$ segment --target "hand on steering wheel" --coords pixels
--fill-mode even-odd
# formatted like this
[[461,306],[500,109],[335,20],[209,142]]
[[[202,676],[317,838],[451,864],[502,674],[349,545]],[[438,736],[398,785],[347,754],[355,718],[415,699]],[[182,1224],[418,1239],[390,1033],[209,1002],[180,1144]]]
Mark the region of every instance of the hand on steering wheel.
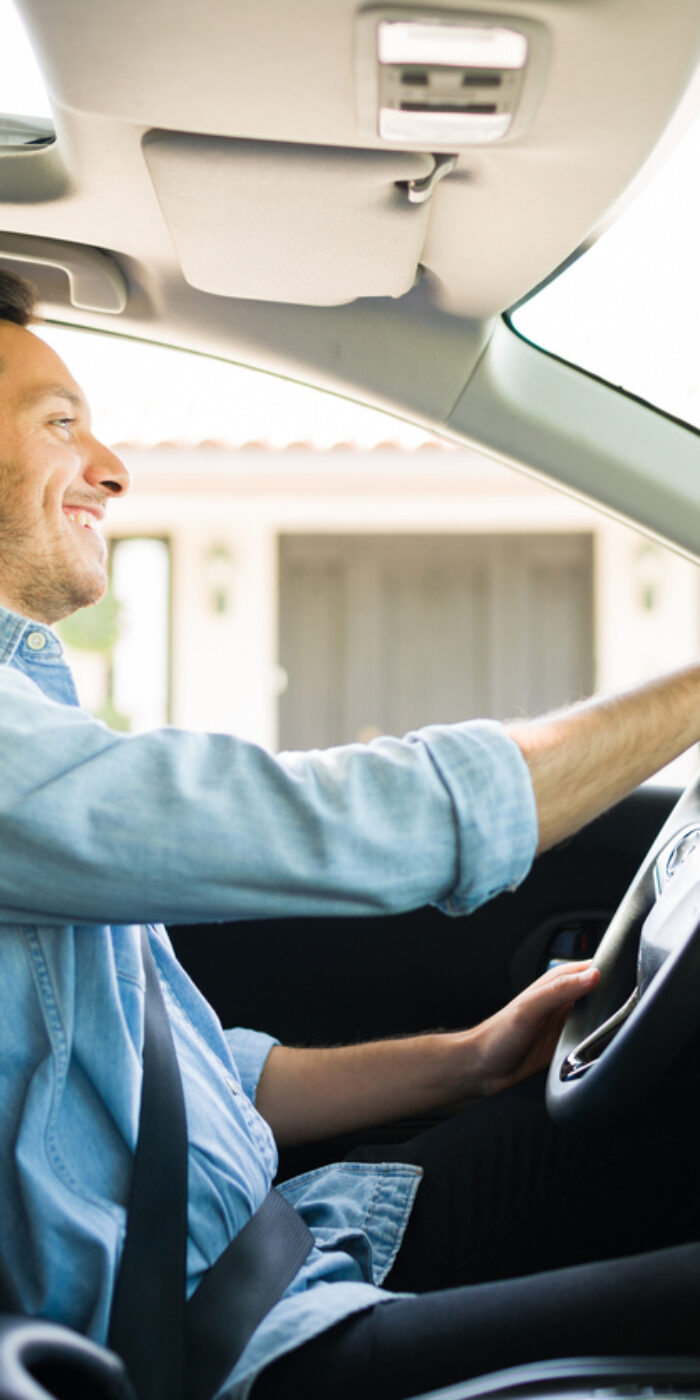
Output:
[[594,960],[601,977],[593,991],[573,1008],[562,1031],[550,1068],[547,1086],[547,1107],[555,1121],[589,1128],[618,1115],[639,1100],[659,1079],[700,1024],[700,774],[682,796],[655,841],[605,933]]

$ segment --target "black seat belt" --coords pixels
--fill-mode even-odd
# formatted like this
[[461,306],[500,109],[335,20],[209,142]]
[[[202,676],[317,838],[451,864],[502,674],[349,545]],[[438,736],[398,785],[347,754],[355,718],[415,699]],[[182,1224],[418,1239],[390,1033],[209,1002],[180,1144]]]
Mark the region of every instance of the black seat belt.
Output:
[[13,1314],[21,1311],[18,1296],[3,1262],[2,1258],[0,1258],[0,1312]]
[[146,981],[142,1092],[125,1239],[112,1306],[108,1344],[123,1359],[140,1400],[184,1400],[184,1374],[187,1211],[187,1132],[184,1099],[167,1012],[145,927],[140,934]]
[[255,1329],[292,1282],[314,1243],[313,1236],[300,1217],[279,1192],[272,1189],[258,1209],[204,1277],[186,1306],[187,1393],[190,1400],[209,1400],[229,1374]]
[[140,1400],[208,1400],[230,1372],[256,1327],[289,1286],[314,1243],[313,1237],[299,1215],[274,1189],[207,1273],[189,1302],[185,1303],[187,1228],[187,1131],[183,1091],[169,1020],[146,930],[142,929],[142,950],[146,979],[142,1096],[125,1241],[115,1288],[108,1343],[122,1358]]

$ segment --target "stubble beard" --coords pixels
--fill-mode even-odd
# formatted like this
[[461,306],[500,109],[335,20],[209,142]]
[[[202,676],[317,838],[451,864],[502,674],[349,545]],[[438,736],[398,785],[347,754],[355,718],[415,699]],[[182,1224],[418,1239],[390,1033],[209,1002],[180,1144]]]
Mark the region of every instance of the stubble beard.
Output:
[[23,581],[19,610],[22,614],[52,625],[82,608],[93,605],[103,597],[107,588],[107,572],[100,570],[79,569],[66,559],[57,561],[53,559],[43,567],[39,564],[33,578]]
[[70,615],[81,608],[95,604],[105,595],[108,583],[106,564],[96,559],[92,565],[79,557],[77,541],[74,550],[70,546],[70,541],[57,532],[53,541],[43,541],[38,546],[36,533],[30,529],[21,528],[5,514],[0,500],[0,594],[11,601],[11,608],[22,615],[50,625]]

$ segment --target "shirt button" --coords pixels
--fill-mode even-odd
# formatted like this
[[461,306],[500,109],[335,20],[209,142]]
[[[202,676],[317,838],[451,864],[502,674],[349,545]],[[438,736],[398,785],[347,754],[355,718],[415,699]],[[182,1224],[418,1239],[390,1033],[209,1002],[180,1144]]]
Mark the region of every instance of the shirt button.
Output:
[[28,647],[33,651],[41,651],[46,645],[47,639],[43,633],[39,631],[33,631],[28,634],[26,639]]
[[237,1082],[233,1076],[227,1075],[226,1077],[228,1085],[233,1095],[237,1095],[239,1091],[239,1086]]

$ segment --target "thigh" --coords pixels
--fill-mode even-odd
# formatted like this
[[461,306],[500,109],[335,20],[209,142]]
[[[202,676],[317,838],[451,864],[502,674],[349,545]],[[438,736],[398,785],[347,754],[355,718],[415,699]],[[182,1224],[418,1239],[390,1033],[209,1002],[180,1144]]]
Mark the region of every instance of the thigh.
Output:
[[700,1245],[694,1244],[625,1259],[586,1265],[525,1278],[438,1291],[415,1298],[390,1300],[339,1325],[269,1367],[254,1386],[253,1400],[326,1400],[330,1393],[337,1400],[397,1400],[509,1366],[556,1357],[616,1354],[640,1355],[691,1354],[697,1353],[697,1307],[700,1296]]
[[625,1127],[593,1135],[575,1135],[554,1126],[545,1110],[543,1082],[535,1079],[505,1094],[477,1103],[396,1148],[362,1147],[349,1154],[354,1160],[405,1160],[423,1166],[424,1175],[401,1250],[386,1284],[391,1288],[419,1291],[529,1274],[659,1248],[700,1237],[700,1209],[697,1190],[699,1146],[695,1116],[671,1102]]

